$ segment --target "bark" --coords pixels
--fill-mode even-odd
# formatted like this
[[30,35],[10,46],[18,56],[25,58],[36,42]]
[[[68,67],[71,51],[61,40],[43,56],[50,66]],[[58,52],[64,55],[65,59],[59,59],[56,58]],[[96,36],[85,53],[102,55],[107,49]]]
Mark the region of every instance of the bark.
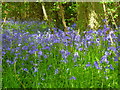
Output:
[[41,2],[43,13],[44,15],[44,19],[50,27],[51,32],[54,33],[54,30],[53,30],[49,19],[48,18],[45,7],[45,3]]
[[67,32],[68,32],[67,26],[65,20],[65,14],[64,16],[65,12],[64,14],[64,8],[60,2],[58,5],[58,6],[60,10],[59,13],[60,18],[61,17],[64,28],[64,31]]

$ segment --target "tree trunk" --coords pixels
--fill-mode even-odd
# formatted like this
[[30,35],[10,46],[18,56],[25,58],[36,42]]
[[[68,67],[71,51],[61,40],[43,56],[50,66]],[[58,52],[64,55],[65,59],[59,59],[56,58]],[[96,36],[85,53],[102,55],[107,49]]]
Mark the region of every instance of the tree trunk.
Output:
[[77,23],[78,33],[83,33],[81,32],[86,31],[87,25],[88,25],[89,17],[89,13],[90,13],[88,9],[89,3],[90,2],[77,2]]
[[54,30],[53,30],[49,19],[48,18],[45,7],[45,3],[41,2],[43,12],[44,16],[44,20],[48,22],[47,23],[50,27],[51,32],[54,33]]
[[64,15],[65,13],[64,12],[64,8],[60,2],[58,5],[58,6],[60,10],[59,13],[60,18],[61,17],[64,28],[64,31],[67,32],[68,32],[68,30],[66,24]]
[[108,25],[108,22],[105,22],[105,23],[101,20],[106,19],[107,19],[106,13],[106,9],[105,4],[102,4],[98,2],[77,2],[77,17],[78,15],[77,20],[77,24],[78,32],[81,33],[84,31],[88,30],[86,29],[91,29],[96,30],[101,26],[99,25],[104,25],[104,24]]

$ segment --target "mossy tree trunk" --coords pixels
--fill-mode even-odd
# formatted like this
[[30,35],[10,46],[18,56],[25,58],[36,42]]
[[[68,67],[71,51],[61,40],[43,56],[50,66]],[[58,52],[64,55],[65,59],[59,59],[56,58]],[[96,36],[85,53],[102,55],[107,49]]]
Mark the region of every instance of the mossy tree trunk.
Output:
[[88,24],[89,18],[90,9],[89,11],[88,9],[89,3],[87,2],[77,2],[77,23],[78,33],[81,33],[86,30],[86,28],[89,23]]

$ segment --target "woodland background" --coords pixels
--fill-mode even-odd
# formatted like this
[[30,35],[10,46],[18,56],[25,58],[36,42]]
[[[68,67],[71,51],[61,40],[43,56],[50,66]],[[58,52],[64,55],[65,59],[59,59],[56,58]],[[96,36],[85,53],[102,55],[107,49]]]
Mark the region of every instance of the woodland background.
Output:
[[117,29],[120,24],[120,2],[3,2],[2,5],[2,18],[4,21],[4,23],[7,19],[11,19],[17,21],[25,21],[25,20],[29,21],[33,20],[42,21],[46,21],[49,26],[50,27],[52,31],[53,26],[55,28],[59,28],[65,31],[67,31],[68,27],[71,25],[76,24],[78,32],[82,32],[85,30],[90,29],[94,29],[96,30],[101,27],[100,26],[105,24],[108,25],[112,25],[110,26]]

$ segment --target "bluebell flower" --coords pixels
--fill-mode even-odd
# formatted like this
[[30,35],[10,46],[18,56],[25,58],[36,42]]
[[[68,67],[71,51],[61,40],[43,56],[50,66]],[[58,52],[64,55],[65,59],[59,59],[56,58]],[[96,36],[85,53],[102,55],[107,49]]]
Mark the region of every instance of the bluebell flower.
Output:
[[47,58],[49,56],[45,55],[44,54],[44,58]]
[[65,50],[65,55],[67,55],[67,56],[71,54],[70,52],[66,51]]
[[101,60],[103,61],[107,60],[107,56],[105,55],[103,56],[102,56]]
[[116,52],[116,48],[114,47],[108,47],[108,50],[112,50],[112,51]]
[[106,19],[101,20],[104,22],[105,22],[108,20]]
[[28,71],[28,69],[26,68],[24,68],[21,70]]
[[60,40],[58,39],[56,39],[52,42],[55,43],[60,43]]
[[109,69],[109,67],[107,66],[104,68]]
[[66,37],[65,35],[64,40],[69,39],[71,38],[67,36]]
[[101,69],[99,66],[97,61],[95,61],[94,64],[97,69]]
[[5,50],[11,50],[9,47]]
[[38,72],[38,70],[35,66],[34,68],[33,66],[34,72]]
[[63,42],[65,46],[68,46],[68,42]]
[[69,61],[65,59],[66,60],[61,60],[61,62],[67,63]]
[[105,51],[105,54],[106,56],[109,55],[111,54],[107,51]]
[[84,49],[82,48],[78,48],[79,51],[82,51]]
[[110,65],[110,69],[114,70],[114,69],[111,63]]
[[93,31],[94,30],[91,30],[87,31],[87,33],[92,33]]
[[32,50],[27,51],[31,54],[34,54],[36,52]]
[[22,53],[15,53],[16,56],[20,55]]
[[80,35],[76,35],[74,41],[75,41],[79,42],[81,38],[80,39]]
[[58,74],[59,70],[57,68],[55,71],[55,74]]
[[42,51],[39,51],[38,54],[41,55],[42,55]]
[[73,28],[77,27],[76,26],[76,23],[75,22],[74,24],[70,26]]
[[90,35],[86,35],[86,40],[89,40],[94,38]]
[[72,79],[76,80],[76,77],[73,76],[69,79],[72,80]]
[[37,46],[32,46],[33,49],[37,48],[35,47]]
[[102,59],[101,61],[100,59],[100,63],[103,63]]
[[86,63],[86,67],[92,66],[91,65],[89,61],[87,65]]
[[78,52],[75,52],[74,55],[74,57],[79,57],[79,56]]
[[114,57],[114,61],[118,61],[118,57]]
[[105,54],[101,59],[100,63],[101,61],[102,63],[102,61],[107,63],[108,65],[109,61],[107,60],[107,56]]
[[96,60],[94,63],[95,67],[98,67],[98,62]]
[[120,46],[117,46],[116,49],[119,50],[120,50]]
[[44,81],[45,79],[42,77],[41,79]]
[[68,56],[69,54],[70,56],[70,52],[63,50],[60,51],[62,55],[62,58],[66,59]]
[[34,45],[34,42],[30,42],[29,46],[30,45]]
[[49,46],[45,46],[45,47],[41,49],[46,49],[50,50],[50,47]]
[[38,51],[38,49],[34,49],[33,51]]
[[49,65],[48,68],[49,71],[51,66],[52,68],[52,65]]
[[110,28],[106,28],[108,27],[104,28],[104,32],[108,31]]
[[16,48],[16,52],[20,50],[20,47],[16,47],[15,50]]
[[14,64],[14,62],[9,60],[5,61],[10,64]]
[[96,41],[99,42],[101,40],[98,38],[96,38]]

